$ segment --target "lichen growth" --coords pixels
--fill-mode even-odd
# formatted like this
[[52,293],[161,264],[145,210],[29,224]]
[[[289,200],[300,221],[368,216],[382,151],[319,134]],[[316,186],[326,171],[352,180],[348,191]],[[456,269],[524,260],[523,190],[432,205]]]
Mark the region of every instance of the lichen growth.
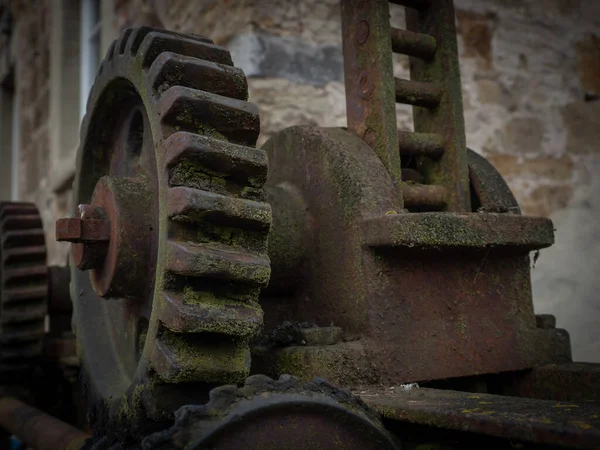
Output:
[[185,186],[218,193],[224,195],[231,195],[227,188],[228,184],[226,179],[227,175],[221,173],[217,173],[201,166],[187,161],[183,161],[175,165],[171,170],[170,177],[171,185],[178,186]]
[[204,222],[197,227],[197,233],[196,238],[198,243],[218,243],[236,249],[244,249],[256,255],[262,255],[266,254],[267,248],[266,232],[251,231],[240,228],[221,226],[213,224],[209,222]]
[[176,364],[171,367],[167,381],[176,383],[197,381],[201,380],[207,382],[232,383],[240,382],[249,375],[250,363],[250,354],[247,340],[241,339],[215,340],[213,336],[201,334],[191,335],[181,335],[164,330],[161,337],[163,342],[173,354]]

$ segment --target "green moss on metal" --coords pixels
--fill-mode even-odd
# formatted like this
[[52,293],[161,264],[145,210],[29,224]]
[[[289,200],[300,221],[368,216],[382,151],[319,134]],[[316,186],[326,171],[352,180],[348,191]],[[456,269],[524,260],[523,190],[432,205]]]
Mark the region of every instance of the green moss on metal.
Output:
[[253,253],[262,255],[266,254],[267,248],[266,232],[249,231],[240,228],[220,226],[207,222],[205,222],[199,225],[197,233],[197,243],[209,243],[214,242],[228,246],[233,248],[244,249]]
[[228,141],[228,140],[224,135],[214,128],[206,125],[200,124],[196,124],[198,134],[217,139],[224,141]]
[[260,291],[258,288],[249,288],[243,293],[228,291],[218,288],[219,294],[215,294],[215,292],[201,291],[196,290],[187,285],[184,289],[184,303],[191,305],[203,305],[209,308],[220,308],[228,306],[234,307],[239,306],[241,302],[246,306],[251,308],[258,312],[262,311],[259,305],[255,302]]
[[322,346],[308,346],[288,347],[277,351],[273,356],[273,371],[275,375],[284,374],[290,374],[305,380],[309,380],[315,377],[322,377],[333,383],[345,386],[356,386],[373,384],[379,382],[377,373],[373,368],[361,345],[357,342]]
[[[230,336],[247,337],[251,337],[257,334],[261,329],[260,321],[262,317],[262,309],[255,299],[249,300],[243,303],[237,300],[230,299],[216,296],[214,293],[205,291],[197,291],[190,287],[184,287],[184,304],[201,306],[201,310],[206,319],[200,329],[196,330],[197,332],[214,333]],[[243,315],[238,316],[238,312],[243,308]],[[251,315],[254,315],[254,320],[250,320]]]
[[481,248],[500,246],[522,247],[526,250],[545,247],[553,243],[553,234],[550,222],[543,223],[534,219],[514,215],[490,214],[456,215],[444,213],[423,213],[418,215],[418,220],[411,215],[399,215],[381,226],[379,230],[388,237],[390,245],[394,246],[437,247],[441,248],[448,247]]
[[178,383],[202,380],[206,382],[235,383],[242,381],[249,374],[250,362],[250,356],[247,339],[240,339],[215,342],[202,334],[193,336],[189,335],[181,335],[164,331],[162,337],[163,341],[173,354],[176,361],[175,366],[177,370],[171,373],[168,381]]
[[180,185],[222,193],[227,185],[227,182],[224,174],[215,172],[196,164],[186,161],[182,161],[172,168],[170,177],[172,185]]

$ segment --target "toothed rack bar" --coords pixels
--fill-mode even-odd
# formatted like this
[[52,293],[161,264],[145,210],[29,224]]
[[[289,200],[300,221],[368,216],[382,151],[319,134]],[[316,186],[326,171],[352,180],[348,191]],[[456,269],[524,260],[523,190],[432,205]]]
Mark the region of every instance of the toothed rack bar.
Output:
[[444,137],[444,153],[435,160],[423,157],[420,162],[426,185],[443,185],[447,191],[445,211],[462,212],[471,212],[469,189],[469,178],[460,75],[456,37],[454,5],[452,0],[431,0],[427,2],[405,1],[395,2],[412,9],[406,9],[406,27],[409,32],[435,40],[436,44],[434,55],[415,55],[414,48],[408,48],[404,53],[410,55],[410,82],[396,80],[396,99],[419,107],[413,109],[414,132],[425,134],[436,134]]

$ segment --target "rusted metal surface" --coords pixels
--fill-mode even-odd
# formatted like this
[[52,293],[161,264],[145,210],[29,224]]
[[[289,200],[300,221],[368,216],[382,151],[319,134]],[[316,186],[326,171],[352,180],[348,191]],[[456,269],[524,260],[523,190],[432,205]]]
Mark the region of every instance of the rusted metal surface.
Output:
[[504,213],[521,214],[520,208],[515,198],[503,177],[499,173],[490,162],[487,161],[484,157],[469,149],[467,155],[469,166],[469,175],[471,187],[475,195],[475,202],[472,206],[473,210],[480,212],[495,212]]
[[60,242],[85,243],[91,243],[108,241],[110,238],[110,223],[108,220],[88,219],[87,220],[76,218],[70,219],[58,219],[56,223],[56,240]]
[[419,207],[430,208],[434,210],[442,210],[446,206],[448,198],[448,191],[444,186],[440,186],[417,184],[406,184],[403,189],[404,203],[407,208],[414,207]]
[[396,386],[392,389],[380,389],[366,388],[360,390],[360,397],[369,405],[377,410],[387,419],[394,421],[428,426],[434,429],[444,429],[493,436],[506,440],[577,449],[597,449],[600,445],[600,403],[582,403],[547,401],[434,389]]
[[47,308],[48,284],[48,270],[46,264],[46,250],[41,218],[34,204],[26,203],[0,203],[0,378],[23,381],[30,377],[42,354],[42,341],[44,334],[44,320]]
[[424,213],[419,215],[409,214],[388,214],[365,222],[364,229],[365,243],[375,247],[406,247],[427,249],[433,247],[446,250],[455,249],[466,250],[499,249],[505,248],[523,254],[551,246],[554,242],[553,224],[550,219],[515,215],[493,214]]
[[[91,424],[97,429],[139,438],[145,419],[164,420],[172,417],[173,397],[190,398],[182,393],[194,382],[236,382],[248,375],[250,363],[248,341],[262,323],[262,311],[257,300],[261,288],[269,282],[270,265],[266,252],[271,215],[270,206],[264,203],[263,185],[268,167],[264,152],[253,148],[260,132],[258,109],[247,100],[247,84],[244,74],[233,66],[229,52],[205,38],[142,27],[126,30],[107,52],[92,88],[82,129],[73,199],[73,216],[80,225],[102,219],[109,225],[109,241],[72,243],[71,264],[74,332],[81,350],[82,375],[89,403]],[[58,234],[62,237],[80,241],[80,235]]]
[[435,54],[437,46],[437,42],[433,36],[416,33],[401,29],[391,28],[391,32],[392,48],[393,52],[428,59],[432,58]]
[[436,108],[439,104],[442,96],[442,92],[440,88],[432,83],[406,80],[395,78],[395,97],[397,102],[425,108]]
[[[385,1],[345,0],[341,2],[345,84],[348,129],[368,144],[379,157],[392,180],[399,188],[401,181],[400,158],[399,156],[395,106],[395,90],[392,65],[389,14],[389,4]],[[398,207],[402,207],[400,195]]]
[[[287,242],[302,242],[301,251],[291,252],[288,266],[294,273],[294,282],[263,298],[267,331],[284,322],[314,322],[320,326],[336,325],[361,345],[350,349],[345,345],[273,349],[270,370],[302,376],[325,370],[332,381],[355,383],[366,377],[372,382],[402,383],[527,369],[544,362],[565,362],[564,344],[569,345],[562,331],[537,329],[531,297],[529,251],[552,245],[554,239],[552,223],[547,219],[496,213],[403,213],[395,209],[394,187],[376,158],[362,142],[343,130],[293,127],[277,134],[265,144],[269,159],[268,192],[281,185],[302,200],[274,202],[274,216],[294,217],[292,221],[281,220],[273,230],[271,248],[284,255]],[[471,193],[483,209],[488,207],[488,175],[474,167],[474,176],[481,177],[483,190]],[[353,367],[354,378],[345,375],[348,366]],[[558,342],[560,353],[552,352]]]
[[[425,2],[396,2],[411,7],[417,7],[421,10],[406,9],[407,30],[420,36],[421,41],[428,42],[434,39],[437,43],[435,54],[412,55],[410,59],[411,77],[412,84],[406,81],[402,82],[401,96],[396,95],[398,101],[423,107],[413,109],[414,121],[414,131],[418,133],[435,133],[443,140],[445,152],[438,161],[423,160],[427,184],[442,185],[448,189],[447,211],[470,211],[469,181],[466,143],[462,103],[462,92],[456,38],[454,7],[452,0],[432,0]],[[404,150],[400,147],[401,155]],[[415,37],[413,41],[420,39]]]
[[383,427],[379,418],[355,397],[320,380],[304,383],[287,375],[274,380],[258,374],[247,379],[242,387],[232,385],[219,387],[211,391],[208,404],[185,406],[178,411],[174,425],[168,430],[146,437],[142,447],[149,450],[168,449],[181,449],[198,450],[208,448],[217,450],[236,449],[279,449],[302,450],[310,448],[330,449],[337,448],[363,450],[374,449],[395,449],[399,447]]
[[551,364],[537,367],[527,371],[511,374],[498,375],[491,386],[494,391],[504,395],[569,402],[582,402],[591,401],[600,402],[600,364],[594,363],[566,362],[561,364]]
[[434,159],[439,159],[444,153],[444,144],[443,139],[439,135],[431,133],[429,134],[416,133],[404,131],[398,131],[399,145],[402,150],[402,155],[407,157],[414,156],[423,156]]
[[90,436],[83,432],[45,413],[14,398],[4,396],[0,401],[0,427],[10,432],[30,447],[36,450],[79,450]]

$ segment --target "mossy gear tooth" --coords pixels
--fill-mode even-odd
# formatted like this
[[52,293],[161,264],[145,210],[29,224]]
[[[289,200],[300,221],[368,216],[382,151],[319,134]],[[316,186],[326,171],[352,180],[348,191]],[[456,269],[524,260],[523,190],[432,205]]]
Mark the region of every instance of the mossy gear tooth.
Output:
[[153,370],[164,380],[171,383],[186,383],[201,380],[207,383],[236,382],[248,375],[250,367],[250,351],[248,347],[248,341],[243,339],[225,339],[221,336],[197,334],[186,335],[164,331],[158,339],[151,357]]
[[137,53],[141,58],[143,67],[148,68],[158,56],[164,52],[168,52],[221,64],[228,65],[233,65],[229,51],[227,49],[208,43],[183,37],[167,35],[161,31],[147,33],[141,43]]
[[[176,85],[204,91],[245,101],[248,95],[247,84],[243,71],[230,65],[220,64],[192,57],[183,56],[170,52],[163,52],[155,59],[149,70],[151,83],[158,92],[163,92]],[[173,77],[174,72],[179,75]]]
[[257,107],[247,102],[185,87],[173,86],[162,94],[158,103],[158,108],[163,124],[174,131],[182,130],[206,135],[206,136],[239,144],[249,146],[255,145],[259,134],[259,116]]
[[240,337],[252,337],[259,331],[263,320],[263,314],[259,305],[255,302],[246,304],[242,302],[225,298],[220,298],[211,293],[194,292],[193,294],[165,292],[163,296],[163,301],[160,306],[163,325],[170,331],[182,333],[220,333]]
[[199,223],[203,221],[209,221],[228,226],[238,226],[246,229],[261,230],[268,229],[272,219],[271,209],[268,204],[251,200],[239,199],[233,199],[227,196],[193,188],[177,187],[169,189],[169,217],[176,221],[191,223]]
[[169,174],[169,186],[185,186],[205,190],[207,186],[212,185],[226,195],[257,200],[264,200],[264,193],[262,187],[267,177],[267,160],[265,151],[221,141],[217,141],[206,136],[184,132],[175,132],[164,142],[165,152],[164,162]]
[[270,265],[268,259],[243,252],[234,247],[228,246],[220,246],[215,248],[214,244],[193,245],[170,241],[167,250],[167,268],[170,272],[180,275],[206,278],[223,279],[262,286],[267,286],[270,274]]
[[[250,362],[249,339],[261,329],[263,313],[257,302],[261,287],[267,285],[271,271],[266,245],[272,216],[262,189],[268,171],[265,151],[253,148],[260,132],[258,109],[247,102],[247,83],[242,71],[233,67],[229,52],[205,38],[143,27],[125,30],[109,50],[91,90],[82,125],[73,205],[88,204],[104,208],[112,227],[100,266],[89,274],[71,265],[71,294],[74,300],[74,322],[87,390],[89,394],[91,426],[100,431],[141,433],[146,416],[163,417],[173,412],[150,405],[172,405],[160,392],[172,392],[178,383],[218,383],[242,381],[249,373]],[[141,197],[128,194],[129,185],[142,183],[148,194]],[[113,181],[95,192],[99,180],[108,178]],[[108,288],[99,291],[106,299],[99,297],[90,282]]]

